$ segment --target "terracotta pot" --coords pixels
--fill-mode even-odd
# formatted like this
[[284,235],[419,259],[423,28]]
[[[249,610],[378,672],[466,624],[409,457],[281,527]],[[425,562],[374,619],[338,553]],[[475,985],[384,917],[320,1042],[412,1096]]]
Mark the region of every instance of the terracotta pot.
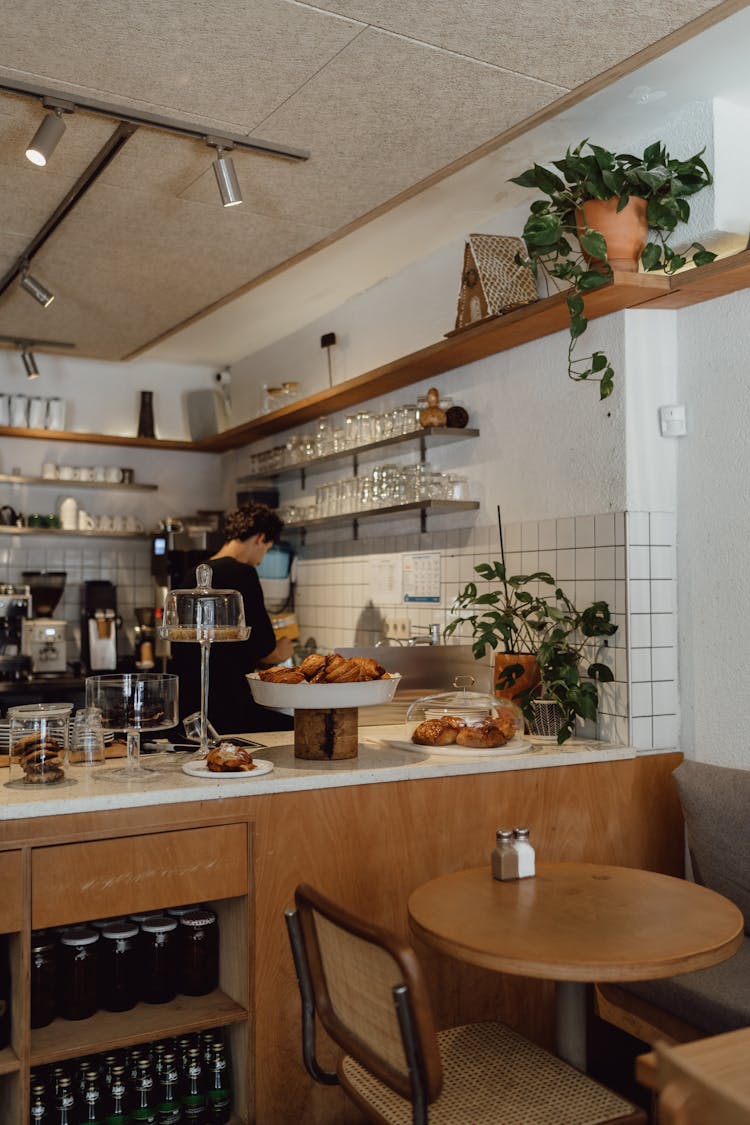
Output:
[[[533,687],[540,682],[539,669],[534,655],[525,653],[518,654],[510,653],[496,653],[494,659],[494,694],[498,697],[516,701],[515,697]],[[520,677],[509,687],[497,687],[498,680],[504,669],[514,665],[521,665],[524,670]]]
[[[648,228],[646,218],[647,203],[644,199],[631,196],[625,208],[617,214],[617,198],[606,200],[590,200],[584,203],[581,210],[577,210],[576,215],[579,231],[587,226],[600,232],[606,239],[609,265],[614,269],[625,271],[638,271],[639,260],[647,239]],[[584,253],[584,257],[593,265],[598,262]]]

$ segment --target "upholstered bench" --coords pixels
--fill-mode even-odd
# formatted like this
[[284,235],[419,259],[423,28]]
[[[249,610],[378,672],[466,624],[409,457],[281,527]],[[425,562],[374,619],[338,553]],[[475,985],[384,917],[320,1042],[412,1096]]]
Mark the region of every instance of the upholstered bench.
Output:
[[[746,936],[740,950],[727,961],[708,969],[661,980],[596,986],[596,1008],[599,1016],[651,1045],[659,1039],[672,1043],[684,1042],[750,1025],[750,937]],[[750,934],[750,772],[685,760],[674,773],[684,814],[694,879],[733,901],[744,914],[746,935]]]

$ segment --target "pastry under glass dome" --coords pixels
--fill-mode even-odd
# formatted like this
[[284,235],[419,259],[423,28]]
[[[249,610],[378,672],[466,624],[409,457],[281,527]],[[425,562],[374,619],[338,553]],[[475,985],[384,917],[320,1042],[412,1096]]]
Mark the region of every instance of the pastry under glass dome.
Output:
[[159,636],[170,641],[196,643],[201,647],[200,742],[196,758],[205,759],[213,743],[209,737],[207,714],[209,689],[209,656],[211,643],[244,641],[250,636],[251,628],[246,625],[242,596],[237,590],[211,588],[212,570],[206,562],[196,568],[197,587],[193,589],[171,590],[165,601],[162,624],[159,628]]
[[[439,738],[438,727],[450,729],[449,719],[455,721],[454,730],[458,733],[464,727],[469,734],[476,732],[476,742],[470,740],[467,745],[501,746],[522,738],[524,730],[524,719],[521,709],[512,702],[495,696],[470,690],[475,682],[472,676],[458,676],[454,681],[454,691],[420,697],[409,706],[406,715],[406,734],[409,739],[425,746],[450,744],[456,741],[456,737]],[[435,724],[427,732],[434,731],[435,742],[414,738],[415,730],[427,724]]]

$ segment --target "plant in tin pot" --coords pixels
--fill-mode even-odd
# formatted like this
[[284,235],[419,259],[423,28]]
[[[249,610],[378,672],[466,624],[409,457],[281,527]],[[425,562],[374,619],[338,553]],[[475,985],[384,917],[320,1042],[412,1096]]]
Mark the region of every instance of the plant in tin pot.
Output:
[[[499,586],[481,593],[475,582],[469,582],[454,600],[453,609],[457,615],[443,630],[447,636],[467,622],[473,631],[473,652],[476,659],[483,659],[488,648],[508,653],[507,660],[496,664],[495,690],[507,695],[521,706],[531,730],[543,734],[556,734],[558,743],[564,743],[574,733],[576,718],[595,720],[598,706],[598,684],[614,680],[611,669],[606,664],[585,661],[585,649],[592,639],[612,636],[618,627],[611,622],[608,604],[600,600],[579,611],[548,572],[508,576],[504,561],[479,564],[474,569],[481,578]],[[540,726],[541,703],[551,710],[552,727]],[[527,679],[529,655],[533,657],[537,676]],[[554,588],[548,596],[534,592],[539,585]]]
[[529,258],[516,260],[531,267],[536,277],[540,269],[554,280],[571,285],[567,298],[569,321],[568,376],[575,381],[599,380],[601,400],[612,393],[614,372],[605,352],[597,351],[585,357],[574,357],[577,342],[586,329],[584,295],[611,282],[613,269],[628,270],[661,271],[671,275],[691,261],[696,267],[710,262],[717,256],[695,241],[685,252],[676,252],[668,242],[678,223],[688,221],[691,209],[687,199],[713,182],[701,151],[683,160],[673,159],[660,141],[649,145],[641,156],[613,152],[585,140],[552,164],[556,172],[538,163],[510,181],[522,186],[537,188],[549,198],[533,202],[523,233]]

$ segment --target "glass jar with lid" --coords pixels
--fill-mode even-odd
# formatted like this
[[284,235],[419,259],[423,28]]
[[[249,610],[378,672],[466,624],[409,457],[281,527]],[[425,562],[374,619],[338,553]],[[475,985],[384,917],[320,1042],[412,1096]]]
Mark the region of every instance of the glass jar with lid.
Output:
[[141,924],[141,933],[139,941],[140,956],[139,995],[144,1002],[151,1004],[166,1003],[174,999],[178,989],[178,919],[164,914],[147,917]]
[[97,944],[100,940],[99,933],[89,927],[78,926],[65,931],[60,937],[59,966],[59,1013],[63,1018],[74,1021],[86,1019],[95,1013],[98,1005],[97,986]]
[[422,697],[410,705],[406,717],[406,737],[412,743],[422,747],[429,753],[432,746],[442,753],[466,754],[488,752],[520,753],[528,749],[530,745],[522,740],[524,725],[522,710],[512,702],[494,696],[470,690],[475,682],[473,676],[458,676],[454,681],[455,691]]
[[69,724],[73,703],[39,703],[12,707],[8,709],[10,744],[10,784],[19,786],[32,785],[41,786],[63,782],[68,768]]
[[208,909],[197,909],[183,915],[180,920],[180,962],[179,989],[183,994],[196,996],[205,995],[218,987],[219,975],[219,928],[215,913]]
[[108,925],[100,931],[99,958],[100,1005],[102,1009],[112,1012],[120,1012],[132,1009],[138,1001],[137,979],[138,975],[138,959],[136,940],[139,930],[137,924],[127,921]]
[[32,1028],[41,1028],[49,1025],[57,1016],[58,1002],[58,944],[54,934],[43,930],[31,932],[30,982],[31,1007],[30,1016],[30,1024]]

